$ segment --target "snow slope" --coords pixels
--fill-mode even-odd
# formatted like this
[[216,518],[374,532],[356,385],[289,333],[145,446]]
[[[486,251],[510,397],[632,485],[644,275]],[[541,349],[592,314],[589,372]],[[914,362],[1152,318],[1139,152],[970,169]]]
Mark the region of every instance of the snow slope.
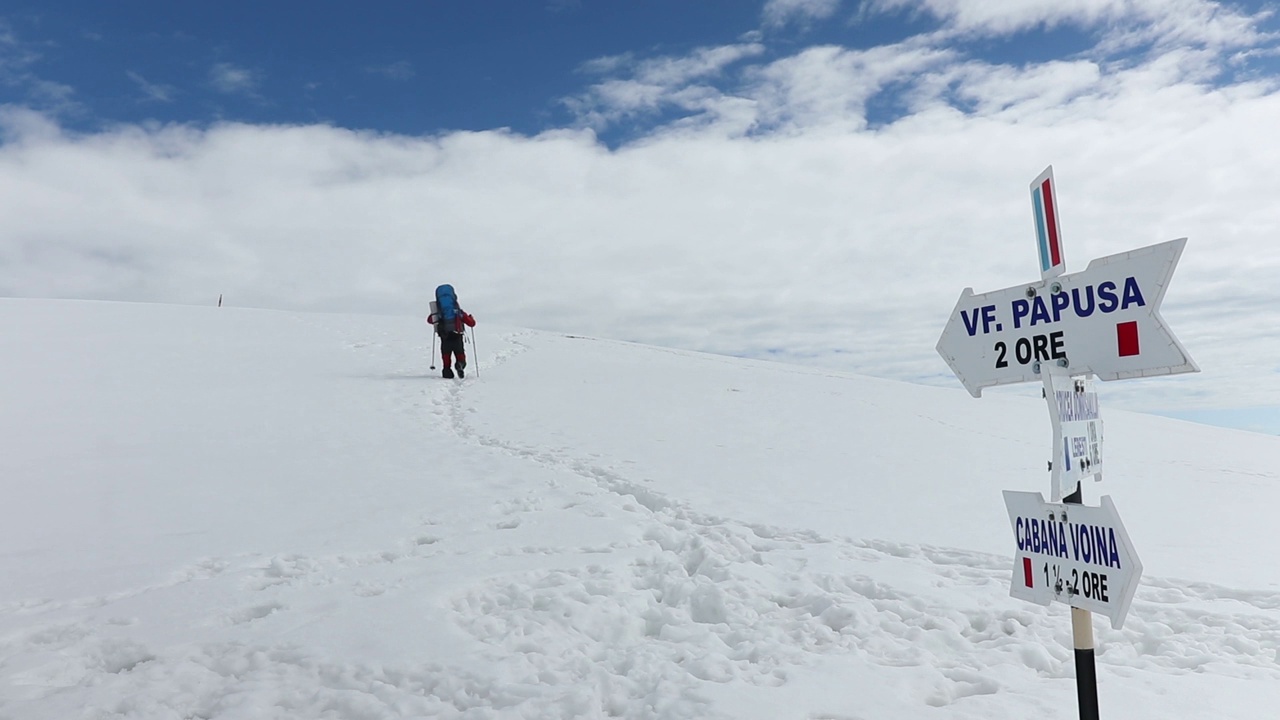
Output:
[[[1069,618],[1064,606],[1042,608],[1007,597],[1013,544],[1000,490],[1047,490],[1048,420],[1043,402],[1007,396],[974,400],[965,393],[782,365],[492,326],[481,320],[469,378],[447,382],[428,369],[431,340],[421,319],[297,314],[237,309],[0,299],[0,718],[840,718],[1076,718]],[[1123,632],[1095,618],[1102,712],[1115,717],[1267,718],[1280,700],[1280,565],[1271,556],[1280,486],[1280,439],[1105,409],[1108,473],[1085,497],[1113,496],[1147,571]]]

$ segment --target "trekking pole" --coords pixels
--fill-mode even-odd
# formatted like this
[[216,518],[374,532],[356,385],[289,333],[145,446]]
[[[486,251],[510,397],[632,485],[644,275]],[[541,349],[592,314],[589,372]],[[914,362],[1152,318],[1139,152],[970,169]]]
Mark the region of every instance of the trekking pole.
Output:
[[432,343],[431,360],[431,364],[429,369],[434,370],[436,369],[435,358],[436,358],[435,341],[435,334],[436,333],[432,332]]
[[475,358],[475,374],[478,379],[478,367],[479,363],[478,358],[478,350],[476,347],[474,326],[471,329],[471,337],[472,351]]

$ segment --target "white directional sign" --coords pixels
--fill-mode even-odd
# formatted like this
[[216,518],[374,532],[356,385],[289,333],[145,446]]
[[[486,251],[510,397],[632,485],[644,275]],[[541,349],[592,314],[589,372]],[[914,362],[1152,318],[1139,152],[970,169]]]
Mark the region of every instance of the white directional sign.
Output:
[[1163,321],[1158,310],[1187,240],[1183,238],[1093,260],[1085,270],[977,295],[969,288],[964,289],[938,342],[937,350],[972,396],[979,397],[984,387],[1040,380],[1040,367],[1052,363],[1067,370],[1068,375],[1094,374],[1103,381],[1199,371],[1195,363]]
[[1121,628],[1139,582],[1142,566],[1109,496],[1102,496],[1100,507],[1046,502],[1038,492],[1003,491],[1017,545],[1010,595],[1014,597],[1047,606],[1056,601],[1110,617],[1112,628]]
[[1044,365],[1041,370],[1045,375],[1045,397],[1048,404],[1053,432],[1054,458],[1052,462],[1052,485],[1055,501],[1074,492],[1081,480],[1092,476],[1101,481],[1103,432],[1099,401],[1094,382],[1087,378],[1071,378],[1066,370],[1055,365]]

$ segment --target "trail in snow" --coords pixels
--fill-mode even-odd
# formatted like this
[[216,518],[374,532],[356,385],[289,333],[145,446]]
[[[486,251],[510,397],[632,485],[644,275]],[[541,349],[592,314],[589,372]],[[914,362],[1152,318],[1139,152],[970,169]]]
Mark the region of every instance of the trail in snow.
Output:
[[[1007,593],[1011,562],[1007,557],[927,547],[826,538],[811,532],[753,526],[691,512],[677,502],[567,449],[557,453],[479,434],[467,427],[460,402],[455,402],[453,416],[458,435],[556,469],[566,469],[648,510],[646,540],[656,541],[663,552],[658,559],[632,565],[632,589],[651,589],[660,604],[676,600],[687,628],[674,634],[684,640],[709,633],[708,624],[720,630],[714,658],[700,661],[732,668],[734,659],[753,655],[725,639],[751,640],[751,648],[773,628],[783,628],[769,654],[796,662],[804,652],[852,652],[879,645],[873,661],[893,666],[911,665],[944,666],[949,663],[921,656],[917,642],[936,630],[939,643],[958,649],[968,642],[974,650],[1003,646],[1026,649],[1026,625],[1063,626],[1043,619],[1041,610],[971,608],[957,615],[951,594],[932,603],[915,588],[896,589],[866,575],[841,573],[839,569],[882,563],[886,555],[924,565],[924,577],[940,577],[953,586],[981,586]],[[1179,585],[1148,579],[1138,600],[1137,622],[1126,632],[1102,630],[1101,664],[1126,665],[1145,655],[1146,662],[1176,671],[1197,671],[1212,663],[1234,663],[1245,677],[1255,669],[1274,679],[1280,636],[1280,620],[1256,612],[1277,609],[1280,593],[1232,590],[1207,584]],[[1027,659],[1023,651],[995,658],[1057,677],[1069,676],[1070,646],[1060,630],[1056,637],[1043,637],[1046,655]],[[661,636],[654,628],[672,615],[618,606],[616,616],[646,618],[644,637]],[[929,704],[939,704],[977,692],[996,692],[994,683],[972,682],[969,689],[940,688]],[[974,678],[987,677],[992,657],[975,652],[974,657],[987,660],[964,667]],[[881,620],[874,633],[844,632],[865,616]],[[623,594],[616,592],[588,594],[598,603],[608,603]],[[760,668],[739,668],[739,675],[760,683]],[[1171,632],[1169,628],[1186,626],[1192,620],[1201,633]],[[795,587],[779,598],[774,586]],[[483,605],[486,615],[503,604]],[[683,646],[673,654],[682,658],[689,648]],[[762,570],[775,576],[761,583]],[[1046,613],[1065,617],[1060,607]],[[548,618],[564,608],[547,609]]]
[[[362,379],[341,409],[362,422],[384,421],[366,440],[385,434],[398,444],[368,452],[399,452],[412,437],[427,449],[403,461],[428,489],[417,503],[367,525],[327,526],[292,543],[191,559],[155,582],[101,595],[8,598],[0,606],[0,717],[155,717],[448,717],[821,718],[845,720],[933,715],[952,718],[1074,717],[1070,630],[1065,607],[1038,608],[1009,598],[1010,557],[969,550],[840,534],[717,515],[654,487],[647,465],[565,437],[560,445],[529,441],[523,425],[486,416],[480,406],[537,378],[521,361],[555,350],[553,337],[531,332],[504,333],[478,362],[480,376],[451,382],[425,374],[427,343],[404,343],[393,328],[372,335],[362,322],[301,315],[297,323],[355,356]],[[1198,699],[1168,700],[1163,678],[1175,677],[1196,688],[1208,678],[1246,701],[1280,686],[1280,592],[1145,578],[1124,631],[1097,628],[1104,706],[1133,694],[1194,712]],[[272,522],[271,508],[247,508],[249,521]],[[1249,717],[1247,704],[1235,715],[1218,703],[1219,717]],[[731,489],[731,479],[704,478]]]
[[[588,572],[551,571],[518,584],[500,580],[488,593],[471,593],[459,604],[460,622],[481,639],[504,648],[503,657],[518,657],[533,664],[538,673],[567,674],[564,668],[594,663],[595,676],[612,666],[620,677],[635,668],[636,654],[666,667],[656,675],[664,684],[689,675],[708,682],[742,678],[756,684],[776,684],[786,677],[786,666],[804,663],[805,653],[867,653],[874,662],[897,667],[915,665],[943,668],[946,679],[926,701],[937,706],[974,694],[998,692],[999,685],[989,681],[992,660],[945,669],[949,662],[923,655],[918,644],[983,649],[1005,647],[1011,651],[995,660],[1056,677],[1070,677],[1071,655],[1061,633],[1039,639],[1044,652],[1028,651],[1027,626],[1046,625],[1038,610],[972,608],[957,615],[950,595],[935,605],[909,591],[898,591],[865,575],[843,575],[836,569],[885,560],[878,553],[925,562],[925,576],[940,576],[956,586],[975,585],[1008,590],[1010,560],[976,553],[824,538],[810,532],[791,532],[693,513],[672,500],[567,448],[555,451],[481,434],[467,423],[468,414],[461,386],[449,389],[450,427],[459,437],[556,470],[566,470],[625,500],[633,500],[650,524],[643,537],[663,552],[632,563],[625,574],[596,568]],[[1126,665],[1138,656],[1122,649],[1135,646],[1158,665],[1177,670],[1195,670],[1227,658],[1244,668],[1275,670],[1280,624],[1273,618],[1203,607],[1206,600],[1253,598],[1252,609],[1273,609],[1279,593],[1239,593],[1204,586],[1154,613],[1127,634],[1104,632],[1100,663]],[[1187,621],[1193,612],[1206,631],[1197,637],[1167,631]],[[1172,593],[1145,592],[1138,601],[1152,605],[1167,603]],[[860,616],[882,620],[873,630],[859,632],[855,627]]]

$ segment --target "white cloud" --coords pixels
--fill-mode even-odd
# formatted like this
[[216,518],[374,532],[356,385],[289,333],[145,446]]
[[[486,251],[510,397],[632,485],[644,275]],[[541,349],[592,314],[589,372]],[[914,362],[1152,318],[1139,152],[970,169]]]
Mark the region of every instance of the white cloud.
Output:
[[1233,6],[1211,0],[1075,0],[1071,2],[1055,0],[869,0],[863,4],[866,11],[874,13],[906,12],[915,15],[929,15],[943,22],[945,35],[1003,36],[1041,27],[1068,25],[1091,29],[1104,28],[1108,37],[1099,50],[1112,51],[1148,44],[1195,43],[1217,48],[1250,46],[1267,37],[1258,28],[1258,23],[1269,16],[1269,11],[1250,15]]
[[[682,131],[689,126],[736,130],[741,134],[821,126],[865,127],[870,123],[873,103],[884,100],[878,121],[945,103],[965,112],[991,113],[1010,106],[1022,114],[1038,108],[1061,111],[1069,101],[1115,91],[1110,85],[1121,76],[1131,83],[1143,77],[1160,84],[1212,83],[1247,62],[1274,53],[1274,38],[1258,29],[1266,13],[1251,15],[1203,0],[1098,0],[1068,4],[1046,1],[969,3],[956,0],[929,0],[923,4],[894,0],[878,0],[863,7],[863,12],[911,12],[932,14],[945,21],[942,30],[863,50],[824,45],[804,49],[789,57],[765,62],[766,46],[760,41],[699,50],[687,57],[638,60],[629,54],[599,59],[583,68],[605,77],[568,103],[585,125],[598,130],[666,110],[686,116],[673,130]],[[1006,35],[1071,23],[1094,34],[1098,44],[1082,57],[1022,66],[966,57],[953,41],[962,35]],[[776,11],[807,7],[782,3]],[[1136,48],[1148,50],[1135,57],[1127,52]]]
[[74,88],[66,84],[32,77],[27,80],[26,85],[28,100],[33,106],[43,108],[56,113],[71,113],[80,109],[80,104],[75,98],[76,94]]
[[147,100],[157,102],[173,102],[174,87],[167,85],[149,82],[140,74],[134,71],[128,71],[126,74],[139,88]]
[[71,86],[41,77],[35,70],[41,57],[32,44],[22,40],[4,20],[0,19],[0,87],[9,87],[28,106],[53,113],[66,114],[78,111],[80,107],[75,98],[75,90]]
[[658,112],[668,107],[689,111],[705,111],[720,107],[714,100],[721,94],[709,85],[696,84],[718,77],[734,64],[762,53],[764,49],[759,43],[742,43],[728,46],[701,48],[686,57],[664,57],[637,61],[625,55],[597,59],[583,65],[582,71],[592,73],[615,73],[625,75],[619,78],[607,78],[593,85],[582,96],[568,100],[567,104],[586,125],[598,127],[638,114]]
[[[1109,385],[1109,401],[1139,409],[1280,404],[1274,358],[1280,353],[1280,247],[1272,238],[1280,221],[1272,190],[1280,184],[1280,148],[1272,140],[1280,99],[1271,83],[1210,84],[1227,55],[1194,42],[1119,64],[1084,58],[1014,65],[973,58],[926,38],[867,50],[815,46],[772,61],[756,43],[703,49],[685,58],[613,58],[594,67],[623,75],[602,78],[578,102],[603,124],[623,115],[678,109],[681,117],[616,150],[605,149],[590,131],[555,130],[532,138],[504,132],[456,132],[426,139],[362,133],[322,126],[123,127],[85,136],[65,134],[47,115],[9,110],[0,120],[0,294],[111,298],[204,303],[224,292],[232,304],[343,311],[421,312],[435,283],[454,282],[473,309],[494,321],[725,353],[811,361],[876,375],[955,385],[933,347],[962,287],[985,291],[1025,282],[1036,274],[1027,183],[1049,163],[1056,165],[1069,270],[1082,270],[1088,259],[1182,236],[1191,238],[1166,300],[1164,316],[1205,370],[1201,375]],[[875,103],[899,103],[879,124],[868,121]]]
[[26,73],[29,67],[39,56],[24,43],[18,37],[9,24],[0,18],[0,82],[10,83],[16,77]]
[[626,53],[617,55],[595,58],[583,63],[579,67],[579,71],[588,74],[609,74],[623,71],[636,62],[634,54]]
[[803,23],[814,20],[821,20],[831,17],[839,8],[842,0],[769,0],[765,3],[762,14],[765,25],[774,27],[781,26],[794,22]]
[[62,130],[54,119],[38,111],[18,106],[0,105],[0,139],[5,144],[0,147],[0,151],[6,151],[25,145],[29,146],[39,144],[56,144],[64,141]]
[[220,92],[227,94],[236,94],[251,95],[255,93],[259,82],[259,77],[256,72],[233,64],[224,62],[215,64],[210,70],[209,79],[214,88]]
[[416,74],[414,67],[410,62],[402,60],[385,65],[367,67],[367,71],[373,74],[382,75],[393,80],[403,81],[412,79]]
[[837,125],[853,128],[865,127],[867,103],[888,85],[909,80],[954,58],[951,51],[918,46],[904,45],[852,51],[832,46],[809,48],[793,56],[753,69],[748,74],[751,84],[746,93],[759,102],[759,122],[762,127],[787,128]]

